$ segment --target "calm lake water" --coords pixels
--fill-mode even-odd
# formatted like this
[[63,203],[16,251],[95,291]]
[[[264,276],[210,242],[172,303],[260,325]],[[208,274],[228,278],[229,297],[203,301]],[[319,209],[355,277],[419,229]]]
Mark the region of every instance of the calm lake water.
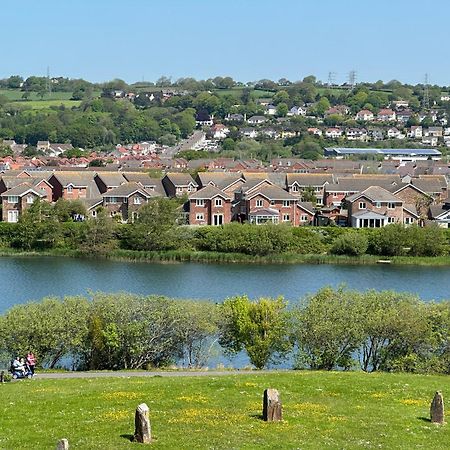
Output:
[[287,265],[197,264],[193,263],[179,264],[158,264],[46,257],[0,257],[0,313],[15,304],[44,297],[86,294],[90,291],[116,292],[125,291],[141,294],[160,294],[180,298],[210,299],[216,302],[237,294],[246,294],[251,297],[282,295],[292,303],[309,293],[313,293],[325,285],[338,286],[343,283],[350,288],[363,290],[373,288],[380,290],[392,289],[414,293],[427,300],[439,300],[450,298],[450,267],[369,265],[365,266],[335,265]]
[[[363,266],[337,265],[287,265],[197,264],[193,263],[179,264],[158,264],[46,257],[0,257],[0,313],[16,304],[49,296],[83,295],[93,291],[114,292],[125,291],[140,294],[158,294],[179,298],[209,299],[213,301],[221,301],[227,297],[239,294],[246,294],[251,297],[282,295],[292,303],[309,293],[314,293],[323,286],[330,285],[335,287],[344,284],[350,288],[364,290],[373,288],[379,290],[389,289],[414,293],[426,300],[440,300],[450,298],[450,267],[442,267],[371,265]],[[215,367],[218,363],[242,367],[249,364],[247,357],[242,353],[230,361],[217,347],[209,362],[210,367]],[[292,367],[292,358],[288,359],[281,367]]]

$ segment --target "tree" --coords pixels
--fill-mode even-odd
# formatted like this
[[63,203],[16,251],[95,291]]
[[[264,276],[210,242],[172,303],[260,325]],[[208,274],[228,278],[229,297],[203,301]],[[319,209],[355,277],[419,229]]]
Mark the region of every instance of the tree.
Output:
[[222,306],[222,319],[219,342],[229,353],[235,354],[244,349],[248,355],[252,364],[258,369],[264,368],[271,362],[275,362],[284,357],[291,348],[291,344],[289,336],[288,316],[286,310],[287,303],[280,297],[276,299],[262,298],[254,302],[250,301],[248,297],[243,296],[226,299]]
[[316,160],[323,156],[323,150],[321,146],[316,142],[308,139],[303,139],[300,143],[293,146],[292,151],[293,155],[295,155],[301,158],[306,159]]
[[288,92],[285,90],[280,90],[274,95],[273,99],[273,103],[276,105],[280,104],[281,103],[288,103],[290,99]]
[[87,211],[85,205],[79,200],[67,200],[61,198],[56,201],[54,207],[54,213],[59,222],[67,222],[73,220],[75,216],[79,215],[85,217],[87,216]]
[[123,231],[125,244],[128,248],[138,250],[164,250],[176,248],[178,244],[177,223],[179,216],[179,205],[176,200],[163,198],[158,198],[152,200],[141,208],[139,212],[139,218],[125,230]]
[[322,97],[314,106],[314,110],[317,116],[323,116],[325,112],[326,111],[331,107],[330,103],[327,97]]
[[279,103],[277,107],[277,115],[280,117],[284,117],[286,116],[289,109],[288,110],[288,105],[285,103]]
[[315,370],[332,370],[336,368],[349,369],[353,363],[352,356],[359,347],[363,338],[361,318],[358,299],[358,293],[346,291],[342,288],[335,290],[327,286],[314,295],[304,299],[295,311],[295,329],[296,343],[299,349],[296,364],[298,368],[310,367]]

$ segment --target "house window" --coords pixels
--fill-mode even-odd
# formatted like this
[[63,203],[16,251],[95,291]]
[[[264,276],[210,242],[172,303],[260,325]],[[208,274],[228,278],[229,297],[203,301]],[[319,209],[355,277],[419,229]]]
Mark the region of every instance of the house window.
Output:
[[388,223],[393,223],[395,222],[395,218],[393,217],[388,217],[387,220]]
[[290,215],[288,214],[283,214],[283,221],[285,222],[289,222],[290,220]]
[[196,206],[202,207],[206,204],[205,203],[204,199],[196,199]]
[[115,204],[117,203],[117,197],[106,197],[105,199],[106,203]]
[[289,207],[290,205],[290,201],[288,200],[284,200],[283,203],[283,207]]
[[316,205],[318,206],[322,206],[323,204],[323,199],[321,198],[316,198]]
[[27,204],[32,204],[34,201],[34,197],[32,195],[28,195],[26,200]]
[[182,193],[182,188],[181,187],[177,187],[176,190],[178,193]]
[[8,203],[13,204],[20,202],[19,201],[19,197],[17,196],[8,196]]
[[193,190],[193,186],[190,184],[189,184],[187,189],[189,193],[190,192]]
[[261,199],[257,199],[256,202],[256,207],[263,207],[263,200]]
[[359,202],[359,209],[366,209],[366,202]]
[[93,218],[97,217],[97,211],[95,210],[94,209],[91,213],[92,217],[95,217]]
[[336,192],[333,192],[332,196],[333,198],[337,198],[338,196]]
[[67,193],[72,193],[73,191],[73,187],[72,185],[68,185],[67,188]]
[[307,222],[309,221],[309,217],[306,215],[301,215],[300,217],[300,221],[303,222]]
[[204,219],[204,214],[202,213],[197,213],[196,216],[196,220],[199,221],[203,221]]
[[215,201],[215,206],[217,207],[221,207],[222,205],[222,199],[220,198],[216,198]]
[[381,202],[376,202],[375,205],[375,207],[379,209],[380,207],[381,209]]
[[409,217],[407,217],[404,220],[406,225],[407,224],[412,224],[414,221],[414,219]]
[[275,205],[275,200],[271,200],[270,203],[270,205],[273,205],[271,206]]
[[292,185],[292,191],[294,192],[298,192],[299,190],[298,186],[296,185]]
[[389,202],[388,205],[388,209],[395,209],[395,203],[391,202]]
[[134,204],[136,205],[140,205],[142,202],[142,198],[140,197],[134,197]]

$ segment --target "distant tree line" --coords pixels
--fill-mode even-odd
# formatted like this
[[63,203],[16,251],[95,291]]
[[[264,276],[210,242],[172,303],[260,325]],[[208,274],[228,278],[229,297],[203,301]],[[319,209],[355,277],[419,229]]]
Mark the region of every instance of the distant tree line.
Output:
[[295,369],[332,370],[351,370],[450,374],[450,301],[424,302],[412,295],[390,291],[370,291],[362,292],[326,287],[290,306],[283,298],[263,298],[252,300],[245,296],[236,296],[217,304],[205,301],[176,300],[158,296],[145,297],[123,293],[115,294],[96,293],[90,298],[80,297],[46,298],[39,302],[16,305],[0,316],[0,351],[4,360],[24,354],[31,349],[36,353],[41,366],[55,368],[69,358],[74,370],[130,369],[164,367],[175,364],[187,367],[204,367],[216,350],[215,342],[230,356],[245,352],[253,366],[260,369],[289,360]]

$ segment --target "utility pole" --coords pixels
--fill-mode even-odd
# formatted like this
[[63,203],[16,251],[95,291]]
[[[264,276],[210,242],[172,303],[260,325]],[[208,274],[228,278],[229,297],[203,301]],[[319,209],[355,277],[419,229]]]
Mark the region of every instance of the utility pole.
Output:
[[336,73],[331,71],[328,74],[328,88],[330,89],[334,86],[335,82]]

